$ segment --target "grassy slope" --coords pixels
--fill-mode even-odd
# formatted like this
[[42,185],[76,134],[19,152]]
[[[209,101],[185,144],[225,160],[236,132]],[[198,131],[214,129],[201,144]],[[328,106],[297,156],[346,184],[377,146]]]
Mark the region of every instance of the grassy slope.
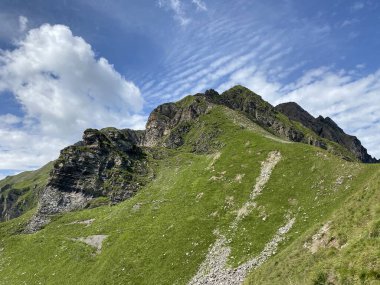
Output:
[[[260,170],[261,163],[271,150],[280,150],[283,158],[273,171],[271,179],[257,200],[258,208],[240,224],[236,235],[230,236],[232,251],[230,265],[236,265],[259,253],[284,221],[287,213],[296,216],[296,222],[286,241],[281,244],[279,254],[252,275],[250,280],[268,280],[265,274],[273,273],[274,260],[289,257],[289,248],[300,250],[298,246],[302,244],[302,237],[309,235],[340,209],[344,201],[353,199],[378,171],[377,167],[343,161],[320,149],[297,143],[282,143],[264,136],[265,132],[237,115],[219,106],[200,119],[188,135],[187,143],[182,149],[174,151],[163,150],[167,156],[156,164],[157,178],[145,187],[134,197],[116,206],[106,206],[66,214],[57,218],[43,230],[31,235],[17,234],[28,218],[28,214],[0,225],[0,284],[184,284],[194,275],[205,256],[209,247],[215,240],[213,232],[216,228],[226,232],[237,210],[248,198]],[[205,134],[217,128],[222,131],[215,146],[224,145],[220,152],[220,158],[214,161],[215,155],[202,155],[189,152],[195,142],[202,143]],[[97,234],[108,235],[101,253],[97,254],[94,248],[72,239]],[[90,226],[69,223],[87,219],[96,219]],[[283,279],[279,277],[270,284],[281,284]],[[302,277],[304,273],[295,271],[294,276]],[[240,182],[235,179],[238,174],[244,177]],[[283,272],[293,272],[284,265]],[[363,203],[368,202],[369,197],[363,197]],[[378,246],[378,239],[374,238],[373,244]],[[268,218],[263,221],[263,214]],[[210,180],[214,176],[218,180]]]
[[325,218],[325,224],[330,221],[330,228],[326,236],[326,241],[339,241],[340,249],[330,246],[323,246],[314,254],[304,248],[304,244],[310,241],[311,237],[319,231],[324,223],[318,223],[302,234],[289,246],[277,256],[252,273],[246,283],[251,284],[350,284],[380,284],[380,190],[380,168],[376,165],[366,165],[365,179],[345,201],[344,206],[337,209]]

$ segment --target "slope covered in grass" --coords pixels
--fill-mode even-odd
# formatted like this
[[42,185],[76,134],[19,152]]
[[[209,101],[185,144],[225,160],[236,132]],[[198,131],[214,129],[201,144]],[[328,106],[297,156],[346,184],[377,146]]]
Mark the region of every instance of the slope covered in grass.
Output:
[[380,168],[375,165],[366,165],[366,172],[362,174],[363,182],[354,189],[354,193],[347,198],[342,206],[336,208],[331,214],[327,215],[323,222],[317,223],[299,237],[277,256],[257,270],[252,273],[245,284],[380,284],[380,178]]
[[[0,224],[0,284],[187,284],[195,275],[218,237],[217,232],[226,238],[230,252],[227,258],[227,266],[236,267],[261,254],[288,219],[293,219],[294,223],[278,244],[277,253],[252,272],[249,280],[255,284],[283,284],[285,273],[296,283],[313,282],[315,274],[320,278],[328,278],[327,263],[321,265],[324,256],[329,256],[331,248],[321,251],[319,259],[303,250],[303,243],[328,220],[343,220],[335,226],[348,234],[351,230],[347,216],[362,204],[376,206],[372,199],[376,198],[378,167],[344,161],[323,150],[304,144],[284,141],[271,135],[236,112],[217,105],[208,113],[194,121],[182,147],[175,150],[160,148],[155,149],[160,153],[160,160],[150,158],[157,177],[145,186],[133,197],[115,206],[106,206],[63,214],[57,217],[43,229],[33,234],[22,234],[21,230],[30,217],[31,212],[13,220]],[[281,158],[274,167],[260,193],[252,200],[252,192],[262,171],[262,164],[272,152],[280,152]],[[378,222],[368,225],[368,236],[374,236],[362,249],[371,250],[379,246]],[[360,248],[351,249],[349,244],[335,258],[341,260],[340,267],[344,267],[344,262],[351,262],[349,258],[356,257]],[[234,231],[230,229],[238,213],[249,200],[253,204],[238,222]],[[308,261],[311,279],[305,279],[304,265],[297,264],[297,257],[300,262]],[[91,245],[82,242],[89,237],[104,238],[103,242]],[[363,209],[354,222],[366,228],[361,216],[369,214]],[[359,233],[356,243],[366,238]],[[298,270],[292,267],[291,262],[302,268]],[[370,215],[375,215],[379,211],[373,208]],[[374,269],[367,276],[376,274]],[[366,187],[371,190],[363,192]]]

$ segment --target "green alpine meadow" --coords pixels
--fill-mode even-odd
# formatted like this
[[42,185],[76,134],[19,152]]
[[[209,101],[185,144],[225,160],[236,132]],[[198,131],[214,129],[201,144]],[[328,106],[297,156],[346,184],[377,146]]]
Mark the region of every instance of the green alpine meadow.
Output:
[[82,141],[63,149],[57,159],[38,170],[7,177],[0,182],[0,284],[192,284],[312,284],[380,284],[380,166],[355,137],[347,135],[331,118],[314,117],[295,103],[285,103],[274,107],[248,88],[238,85],[220,94],[214,90],[187,96],[178,102],[162,104],[153,110],[143,131],[113,128],[84,130]]

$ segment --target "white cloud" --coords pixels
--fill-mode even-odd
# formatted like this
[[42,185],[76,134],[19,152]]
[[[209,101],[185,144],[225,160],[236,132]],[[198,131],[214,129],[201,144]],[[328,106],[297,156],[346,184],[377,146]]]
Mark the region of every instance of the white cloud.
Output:
[[217,89],[220,93],[236,85],[242,85],[250,89],[256,93],[261,95],[265,95],[265,99],[269,101],[273,101],[278,95],[279,90],[282,86],[278,83],[274,82],[270,82],[263,72],[262,72],[255,67],[249,67],[238,70],[231,75],[228,81],[219,86]]
[[[159,7],[168,10],[172,11],[174,14],[174,19],[178,21],[179,22],[181,26],[186,26],[191,22],[191,18],[187,15],[186,7],[188,8],[189,4],[185,5],[183,1],[181,0],[158,0],[157,2]],[[207,7],[205,2],[201,0],[191,0],[191,2],[198,10],[203,11],[207,11]]]
[[359,21],[358,19],[349,19],[344,21],[343,21],[341,25],[342,28],[344,28],[344,27],[353,25],[360,22]]
[[3,115],[0,115],[0,127],[4,126],[8,126],[17,124],[22,122],[22,118],[16,116],[12,114],[7,114]]
[[158,0],[158,3],[159,7],[174,11],[174,18],[183,26],[185,26],[190,23],[190,18],[188,18],[183,7],[183,5],[181,1],[179,0]]
[[207,7],[205,2],[201,0],[192,0],[192,2],[195,6],[196,4],[197,9],[205,11],[207,11]]
[[[39,28],[29,31],[25,38],[17,43],[17,47],[13,50],[0,50],[0,92],[6,90],[12,92],[22,107],[24,115],[21,119],[8,114],[0,117],[0,149],[0,169],[27,169],[38,166],[57,157],[59,149],[79,139],[84,129],[90,127],[100,128],[108,126],[142,128],[146,118],[138,113],[142,110],[143,101],[138,88],[117,72],[111,64],[104,58],[97,59],[91,47],[83,38],[74,36],[68,26],[44,24]],[[21,122],[16,120],[21,120],[22,127],[17,128],[11,125]]]
[[[274,14],[261,12],[274,9],[270,4],[267,10],[257,9],[245,13],[245,8],[233,4],[227,11],[223,11],[223,17],[211,17],[200,34],[198,25],[192,25],[188,27],[191,32],[188,37],[182,35],[176,46],[172,48],[170,55],[171,65],[168,71],[160,73],[161,83],[145,89],[146,98],[163,101],[176,100],[187,94],[192,94],[211,88],[223,91],[237,84],[242,84],[261,95],[272,104],[280,103],[278,99],[298,101],[303,107],[314,115],[331,116],[347,133],[356,135],[369,150],[371,154],[380,157],[380,150],[375,142],[380,140],[380,135],[373,128],[376,124],[377,115],[368,111],[379,105],[380,100],[367,91],[364,83],[359,84],[362,74],[366,71],[361,63],[347,71],[333,70],[331,66],[318,68],[319,57],[314,55],[328,54],[318,52],[326,47],[339,45],[341,41],[332,34],[334,29],[348,27],[359,22],[354,16],[333,25],[329,22],[312,19],[300,18],[290,5],[285,5]],[[363,3],[359,2],[352,6],[348,5],[347,9],[351,11],[365,8]],[[352,38],[357,37],[358,33],[350,30],[348,36]],[[353,119],[351,109],[357,112],[358,117]],[[353,93],[347,86],[354,87],[359,89]],[[292,21],[284,23],[282,19],[292,19]],[[222,65],[213,65],[221,59]],[[273,23],[280,23],[279,28],[275,27]],[[183,5],[191,0],[182,0]],[[354,104],[361,101],[360,105]],[[269,18],[262,15],[270,15]],[[153,79],[147,76],[147,80]],[[217,6],[215,11],[219,11]]]
[[28,20],[27,18],[21,15],[20,17],[19,15],[19,30],[20,32],[24,32],[27,28]]

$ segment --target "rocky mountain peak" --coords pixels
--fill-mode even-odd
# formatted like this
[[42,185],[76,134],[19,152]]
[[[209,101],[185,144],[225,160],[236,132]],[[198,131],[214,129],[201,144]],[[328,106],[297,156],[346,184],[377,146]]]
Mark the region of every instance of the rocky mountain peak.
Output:
[[288,118],[292,120],[300,123],[314,132],[319,136],[326,139],[339,144],[344,147],[352,153],[357,158],[361,161],[367,163],[373,163],[378,162],[375,158],[371,157],[358,139],[354,136],[349,135],[344,132],[331,118],[319,116],[315,118],[306,111],[295,102],[291,102],[287,103],[283,103],[276,106],[276,110],[287,116]]

